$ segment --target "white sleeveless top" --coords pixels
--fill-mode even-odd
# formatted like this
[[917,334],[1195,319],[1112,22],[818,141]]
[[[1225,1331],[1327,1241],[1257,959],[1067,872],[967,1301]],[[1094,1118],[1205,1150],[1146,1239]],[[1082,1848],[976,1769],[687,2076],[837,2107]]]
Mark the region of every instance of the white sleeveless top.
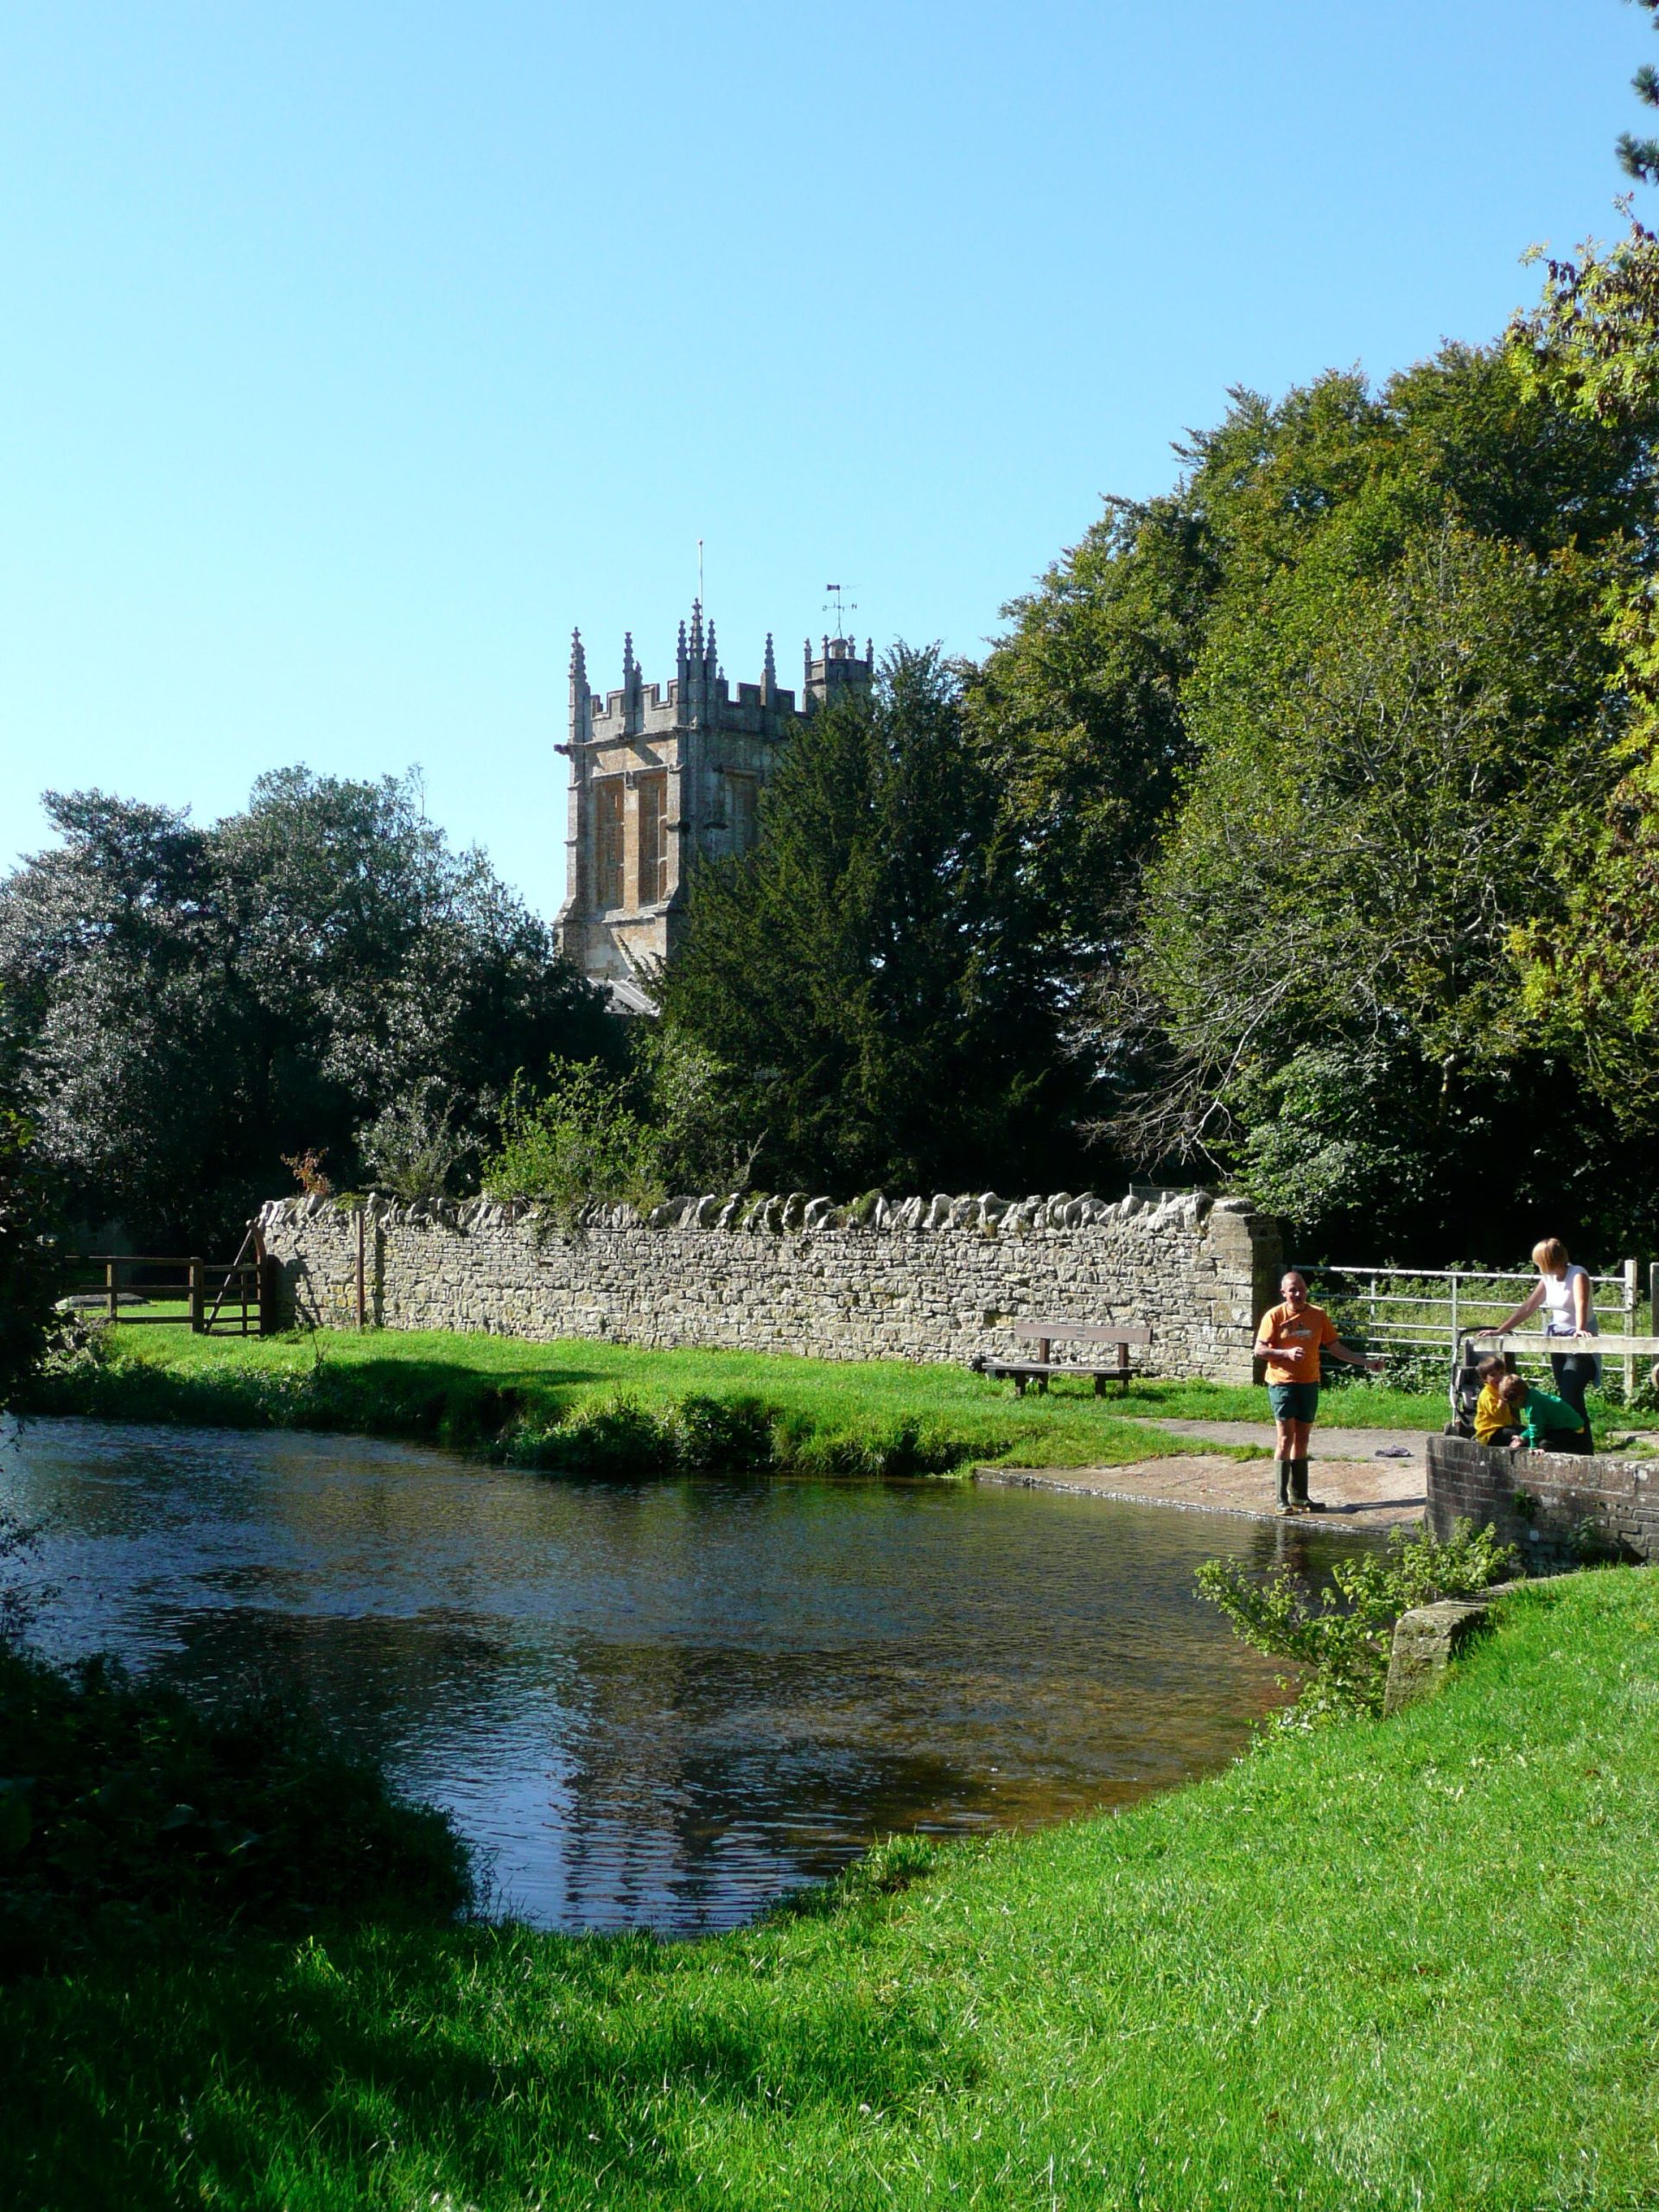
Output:
[[1593,1294],[1588,1287],[1587,1271],[1580,1265],[1570,1264],[1560,1280],[1548,1274],[1542,1274],[1545,1334],[1551,1336],[1572,1336],[1580,1332],[1574,1313],[1572,1287],[1575,1278],[1586,1278],[1589,1306],[1586,1334],[1599,1335],[1593,1304]]

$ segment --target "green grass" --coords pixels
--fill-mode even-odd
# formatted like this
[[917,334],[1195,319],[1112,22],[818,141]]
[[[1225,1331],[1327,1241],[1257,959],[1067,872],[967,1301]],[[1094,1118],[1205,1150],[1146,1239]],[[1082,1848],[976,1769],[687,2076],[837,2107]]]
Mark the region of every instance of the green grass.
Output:
[[1046,2212],[1330,2208],[1330,2212],[1652,2207],[1659,2164],[1659,1959],[1646,1911],[1659,1802],[1659,1588],[1652,1571],[1610,1570],[1521,1592],[1440,1698],[1398,1719],[1280,1738],[1220,1776],[1114,1816],[936,1854],[918,1841],[879,1851],[816,1909],[701,1943],[546,1937],[518,1929],[323,1931],[309,1941],[180,1936],[166,1955],[109,1955],[63,1980],[18,1984],[3,2003],[9,2112],[0,2200],[20,2207],[321,2212],[441,2207],[844,2212],[963,2205]]
[[[48,1379],[35,1392],[36,1409],[114,1419],[302,1427],[422,1437],[495,1452],[522,1465],[608,1470],[679,1452],[685,1465],[703,1447],[708,1462],[852,1474],[950,1471],[973,1464],[1116,1465],[1192,1450],[1191,1442],[1121,1417],[1116,1396],[1098,1401],[1087,1384],[1059,1386],[1042,1398],[954,1367],[904,1363],[841,1363],[714,1351],[654,1351],[586,1339],[542,1344],[482,1333],[340,1332],[261,1339],[219,1338],[162,1328],[110,1332],[105,1359]],[[1142,1416],[1241,1400],[1261,1419],[1263,1395],[1154,1383],[1130,1391],[1128,1410]]]
[[[183,1326],[111,1330],[101,1357],[48,1378],[35,1391],[35,1409],[108,1419],[328,1429],[429,1439],[554,1471],[609,1473],[728,1469],[853,1476],[955,1471],[972,1465],[1114,1465],[1194,1450],[1192,1440],[1157,1428],[1158,1420],[1266,1421],[1264,1390],[1198,1382],[1143,1382],[1097,1400],[1087,1382],[1058,1384],[1044,1397],[950,1366],[900,1362],[843,1363],[718,1351],[648,1351],[601,1340],[569,1339],[546,1344],[480,1333],[337,1331],[262,1339],[194,1336]],[[1326,1426],[1435,1432],[1447,1417],[1445,1397],[1368,1384],[1329,1388],[1320,1408]],[[1592,1419],[1599,1433],[1654,1421],[1601,1405],[1592,1395]],[[1198,1448],[1262,1457],[1260,1446],[1205,1445]]]

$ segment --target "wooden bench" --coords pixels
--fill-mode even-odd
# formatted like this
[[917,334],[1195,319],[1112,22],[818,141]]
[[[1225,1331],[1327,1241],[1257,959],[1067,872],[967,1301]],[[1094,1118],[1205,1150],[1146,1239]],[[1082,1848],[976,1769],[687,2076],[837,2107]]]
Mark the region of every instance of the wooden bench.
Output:
[[[979,1355],[971,1363],[975,1370],[995,1379],[1012,1379],[1022,1397],[1028,1382],[1035,1382],[1039,1394],[1046,1392],[1051,1376],[1088,1376],[1093,1378],[1096,1395],[1103,1395],[1107,1380],[1116,1380],[1122,1391],[1144,1370],[1130,1359],[1130,1350],[1151,1344],[1150,1327],[1135,1325],[1105,1327],[1065,1319],[1018,1321],[1008,1325],[1010,1334],[1034,1343],[1037,1357],[1027,1361]],[[1054,1343],[1115,1347],[1116,1357],[1110,1363],[1084,1359],[1057,1360],[1052,1356]]]

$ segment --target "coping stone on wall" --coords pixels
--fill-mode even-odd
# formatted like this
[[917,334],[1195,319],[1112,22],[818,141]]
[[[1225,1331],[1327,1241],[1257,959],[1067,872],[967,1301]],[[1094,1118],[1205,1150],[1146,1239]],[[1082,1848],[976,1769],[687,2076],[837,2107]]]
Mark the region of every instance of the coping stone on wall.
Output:
[[1488,1625],[1493,1604],[1527,1585],[1522,1580],[1496,1585],[1470,1599],[1441,1601],[1406,1611],[1396,1623],[1392,1641],[1384,1700],[1384,1715],[1390,1715],[1434,1694],[1443,1685],[1452,1664],[1472,1640]]
[[259,1217],[290,1313],[340,1321],[355,1313],[358,1216],[372,1224],[367,1290],[372,1321],[386,1327],[482,1329],[533,1338],[603,1334],[621,1342],[808,1352],[818,1357],[963,1362],[1026,1350],[1010,1327],[1023,1316],[1149,1325],[1153,1372],[1248,1381],[1254,1324],[1279,1264],[1278,1225],[1246,1207],[1183,1194],[1151,1207],[1064,1193],[1007,1201],[994,1192],[892,1198],[874,1192],[848,1208],[799,1191],[786,1194],[675,1194],[642,1217],[632,1206],[591,1204],[571,1222],[519,1200],[410,1206],[378,1198],[356,1206],[324,1199],[272,1202]]
[[1659,1561],[1659,1460],[1605,1453],[1579,1455],[1489,1447],[1461,1437],[1430,1437],[1427,1440],[1427,1524],[1442,1540],[1459,1518],[1490,1526],[1518,1551],[1530,1572],[1552,1571],[1599,1560]]

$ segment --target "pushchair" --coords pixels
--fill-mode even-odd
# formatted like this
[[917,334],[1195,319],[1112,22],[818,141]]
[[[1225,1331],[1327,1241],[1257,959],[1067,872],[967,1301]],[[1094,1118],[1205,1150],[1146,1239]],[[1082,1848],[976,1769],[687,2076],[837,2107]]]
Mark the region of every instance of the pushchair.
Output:
[[[1459,1338],[1457,1355],[1452,1366],[1448,1394],[1452,1416],[1443,1433],[1473,1440],[1475,1433],[1474,1419],[1482,1385],[1478,1370],[1483,1361],[1491,1355],[1490,1347],[1471,1335]],[[1513,1355],[1504,1355],[1504,1364],[1513,1372],[1515,1368]]]

